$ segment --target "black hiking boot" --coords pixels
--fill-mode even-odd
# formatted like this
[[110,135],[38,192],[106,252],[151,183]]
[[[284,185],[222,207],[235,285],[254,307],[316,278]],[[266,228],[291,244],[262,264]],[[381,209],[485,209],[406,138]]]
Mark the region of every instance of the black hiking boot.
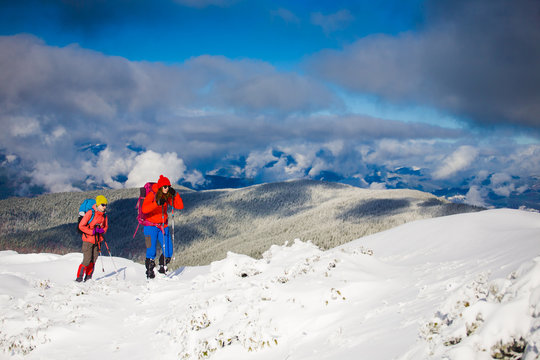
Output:
[[82,282],[83,280],[83,278],[81,277],[77,277],[75,281],[78,282]]
[[164,256],[165,255],[161,254],[159,260],[159,267],[158,272],[162,274],[165,274],[166,272],[166,270],[164,266]]
[[92,279],[92,275],[86,275],[84,279],[84,283],[85,282]]
[[168,266],[166,266],[170,263],[171,259],[170,257],[164,258],[164,256],[162,253],[159,259],[159,264],[160,266],[158,272],[164,274],[165,274],[168,269]]
[[155,266],[155,263],[153,259],[146,258],[145,262],[146,268],[146,272],[147,278],[153,279],[155,276],[154,270],[153,270]]

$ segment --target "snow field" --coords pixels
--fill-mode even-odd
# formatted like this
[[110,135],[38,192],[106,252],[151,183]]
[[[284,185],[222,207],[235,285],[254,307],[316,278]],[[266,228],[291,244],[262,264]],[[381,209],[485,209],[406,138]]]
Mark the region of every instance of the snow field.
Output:
[[540,331],[540,214],[513,210],[490,210],[484,212],[417,221],[325,251],[308,242],[294,241],[290,244],[270,247],[259,260],[230,252],[225,259],[203,267],[186,267],[148,282],[144,276],[144,266],[115,256],[116,273],[110,257],[99,258],[93,281],[76,283],[72,280],[83,255],[19,254],[12,251],[0,251],[0,358],[17,359],[101,358],[106,359],[145,359],[157,356],[166,359],[412,359],[488,359],[497,358],[533,360],[539,357]]

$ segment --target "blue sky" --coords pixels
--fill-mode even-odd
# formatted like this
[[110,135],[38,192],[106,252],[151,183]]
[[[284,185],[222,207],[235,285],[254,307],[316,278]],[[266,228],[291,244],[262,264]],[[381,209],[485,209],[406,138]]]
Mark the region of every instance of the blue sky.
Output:
[[383,6],[367,1],[167,1],[24,1],[4,2],[2,17],[2,33],[6,35],[25,32],[34,34],[45,40],[49,45],[64,46],[73,43],[111,55],[121,56],[136,61],[141,60],[177,63],[198,55],[221,55],[231,58],[252,58],[277,63],[295,63],[305,56],[327,48],[339,48],[344,44],[373,33],[396,34],[422,25],[422,1],[386,1]]
[[[383,1],[271,1],[225,0],[91,1],[0,1],[0,120],[5,131],[0,136],[0,179],[2,197],[35,193],[138,186],[163,172],[177,182],[203,188],[211,175],[224,175],[264,182],[298,178],[333,179],[371,188],[411,187],[433,192],[454,188],[470,203],[485,204],[492,198],[524,196],[538,188],[540,176],[540,4],[534,0]],[[404,176],[402,168],[418,169]]]

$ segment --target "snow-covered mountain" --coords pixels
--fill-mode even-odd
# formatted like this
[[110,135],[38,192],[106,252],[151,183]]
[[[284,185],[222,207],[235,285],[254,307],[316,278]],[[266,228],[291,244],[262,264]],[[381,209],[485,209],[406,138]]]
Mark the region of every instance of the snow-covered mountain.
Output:
[[292,240],[287,245],[270,247],[259,260],[232,253],[225,259],[207,266],[182,268],[166,276],[149,281],[145,279],[143,266],[123,258],[104,256],[98,261],[94,280],[84,283],[74,283],[75,271],[83,256],[79,253],[61,254],[19,254],[13,251],[0,251],[0,357],[14,359],[148,359],[156,357],[163,359],[432,359],[538,359],[540,352],[540,213],[501,209],[415,221],[324,251],[309,243]]

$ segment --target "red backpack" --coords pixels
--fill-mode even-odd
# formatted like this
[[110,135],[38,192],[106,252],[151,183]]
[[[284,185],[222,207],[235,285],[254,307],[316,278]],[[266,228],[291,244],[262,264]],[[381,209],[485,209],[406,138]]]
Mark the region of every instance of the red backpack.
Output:
[[156,226],[161,227],[161,224],[157,224],[149,221],[146,219],[146,215],[142,211],[142,206],[145,198],[148,193],[154,193],[153,188],[154,182],[148,182],[142,187],[140,187],[140,195],[136,204],[138,225],[133,236],[134,239],[140,225],[147,226]]

